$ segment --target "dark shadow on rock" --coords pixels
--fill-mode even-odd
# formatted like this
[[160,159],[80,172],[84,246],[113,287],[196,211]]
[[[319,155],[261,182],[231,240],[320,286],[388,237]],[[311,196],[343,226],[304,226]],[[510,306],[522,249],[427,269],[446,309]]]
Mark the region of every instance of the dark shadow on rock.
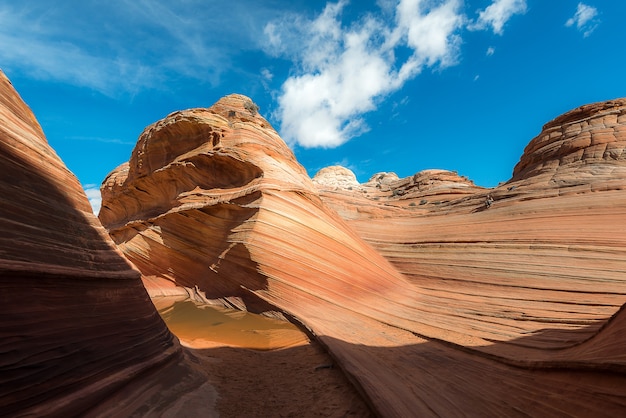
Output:
[[[77,208],[82,204],[89,211],[87,199],[81,202],[70,197],[77,189],[62,183],[64,179],[75,180],[63,166],[24,157],[30,146],[0,129],[0,415],[73,416],[91,407],[141,372],[161,364],[176,354],[179,347],[151,303],[137,273],[96,228],[97,220],[88,218]],[[54,180],[47,167],[60,177]]]
[[[259,191],[232,201],[203,207],[169,213],[137,225],[128,226],[111,232],[113,239],[120,244],[130,243],[126,250],[126,254],[146,276],[154,275],[173,281],[176,285],[199,290],[210,300],[226,300],[236,298],[244,304],[246,309],[258,313],[277,309],[256,296],[252,291],[267,290],[267,278],[260,273],[247,248],[243,243],[237,242],[236,231],[253,218],[258,212],[257,207],[247,205],[262,196]],[[132,242],[139,234],[143,235],[140,244],[146,247],[134,251]],[[150,239],[150,234],[158,234],[158,240]],[[144,251],[150,256],[146,257]]]
[[444,416],[489,417],[535,416],[550,417],[568,416],[589,417],[608,417],[623,416],[626,412],[626,372],[580,368],[572,365],[553,368],[531,367],[517,367],[498,361],[479,352],[455,348],[447,344],[426,340],[422,343],[396,347],[377,347],[350,344],[325,336],[325,343],[335,355],[343,359],[339,362],[346,374],[367,398],[379,416]]
[[[416,343],[393,347],[383,347],[349,343],[330,337],[322,337],[323,343],[333,353],[329,357],[318,343],[272,351],[260,351],[231,347],[204,349],[186,349],[191,360],[187,362],[195,372],[205,373],[217,393],[216,409],[221,417],[260,416],[399,417],[461,416],[466,417],[526,417],[531,416],[554,417],[572,416],[583,417],[617,417],[626,414],[626,373],[615,370],[596,370],[574,365],[553,367],[532,366],[526,367],[513,366],[477,351],[456,348],[449,344],[415,338]],[[154,398],[153,403],[162,409],[164,400]],[[191,404],[181,412],[193,413],[195,406]],[[152,384],[168,377],[155,375]]]

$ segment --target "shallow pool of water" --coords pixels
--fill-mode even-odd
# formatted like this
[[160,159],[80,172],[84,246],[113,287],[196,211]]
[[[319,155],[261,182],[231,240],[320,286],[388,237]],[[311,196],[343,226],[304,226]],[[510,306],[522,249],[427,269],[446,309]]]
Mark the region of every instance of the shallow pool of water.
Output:
[[183,345],[198,348],[203,348],[227,345],[262,350],[269,350],[295,346],[308,343],[308,337],[292,323],[247,312],[207,305],[199,304],[190,300],[164,300],[167,298],[155,298],[154,302],[158,310],[171,332],[177,336]]

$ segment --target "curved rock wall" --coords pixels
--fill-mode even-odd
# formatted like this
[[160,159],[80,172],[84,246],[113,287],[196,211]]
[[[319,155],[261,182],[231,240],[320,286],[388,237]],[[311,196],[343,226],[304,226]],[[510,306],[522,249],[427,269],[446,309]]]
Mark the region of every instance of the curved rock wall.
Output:
[[[577,180],[569,162],[552,163],[553,154],[536,157],[523,156],[512,180],[494,189],[483,189],[453,172],[433,169],[402,180],[392,173],[382,173],[359,185],[345,168],[329,168],[311,181],[282,140],[245,96],[231,95],[210,108],[177,112],[145,129],[128,164],[117,169],[103,183],[103,207],[100,218],[119,247],[146,275],[145,283],[153,296],[184,291],[253,311],[280,310],[312,330],[382,416],[437,415],[505,416],[517,412],[555,416],[562,414],[610,415],[626,411],[626,362],[623,305],[626,299],[626,231],[620,226],[626,209],[625,178],[598,176]],[[621,173],[621,159],[595,160],[592,172],[606,173],[603,163],[611,166],[614,173]],[[576,182],[573,188],[552,180],[554,170]],[[619,147],[621,127],[613,126],[614,135],[606,149]],[[495,200],[490,208],[484,204],[488,194]],[[598,105],[602,113],[613,105]]]
[[[223,303],[257,311],[272,310],[266,301],[272,298],[274,287],[299,285],[292,280],[324,280],[311,268],[318,263],[321,271],[330,269],[335,280],[355,280],[354,271],[345,271],[339,262],[347,250],[349,257],[363,258],[362,253],[368,252],[371,259],[353,267],[370,277],[377,274],[392,281],[405,282],[388,263],[355,235],[336,214],[323,206],[311,181],[280,137],[256,111],[250,99],[236,94],[225,98],[209,109],[196,109],[175,113],[147,128],[141,136],[128,165],[117,168],[103,183],[103,203],[100,218],[120,248],[145,274],[147,287],[153,295],[166,294],[180,290],[180,286],[197,290],[209,299],[220,299]],[[196,122],[205,127],[204,142],[196,140],[197,128],[191,128]],[[295,275],[293,271],[302,262],[306,278]],[[159,154],[158,159],[150,156],[150,148]],[[159,167],[148,161],[158,161],[163,165]],[[310,291],[318,298],[320,292]]]
[[[464,188],[465,195],[453,197],[451,183],[429,182],[436,187],[427,187],[414,194],[405,194],[406,186],[396,182],[391,185],[392,191],[380,200],[355,198],[370,209],[348,218],[350,224],[424,294],[434,299],[428,310],[433,325],[437,316],[443,323],[450,322],[490,341],[505,341],[510,348],[516,345],[545,349],[570,347],[596,334],[626,301],[626,231],[621,222],[626,214],[626,160],[624,156],[626,120],[622,115],[626,110],[626,99],[584,106],[555,119],[528,145],[510,181],[493,189]],[[348,205],[354,192],[334,191],[322,186],[321,193],[325,202],[337,208]],[[488,193],[495,200],[489,209],[485,204]],[[430,177],[432,170],[413,177]]]
[[578,186],[609,188],[623,188],[626,175],[626,99],[619,99],[610,101],[585,105],[559,116],[544,126],[542,132],[529,143],[514,170],[512,180],[524,183],[532,182],[536,187],[542,183],[547,187],[558,187],[562,189]]
[[140,279],[140,273],[130,265],[117,249],[94,215],[79,183],[49,146],[37,121],[4,74],[0,72],[0,400],[0,414],[4,416],[72,416],[84,413],[137,376],[177,356],[180,349],[153,307]]

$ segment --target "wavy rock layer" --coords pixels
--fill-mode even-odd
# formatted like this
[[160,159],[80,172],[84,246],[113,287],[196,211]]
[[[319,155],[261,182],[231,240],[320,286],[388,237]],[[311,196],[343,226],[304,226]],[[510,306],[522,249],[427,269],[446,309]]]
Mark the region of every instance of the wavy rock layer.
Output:
[[[257,112],[256,106],[247,97],[232,95],[210,108],[177,112],[145,129],[128,163],[115,170],[103,183],[103,207],[99,215],[117,245],[144,272],[151,295],[188,291],[256,312],[278,310],[290,315],[314,332],[382,416],[448,415],[503,416],[522,413],[530,415],[614,415],[626,411],[626,354],[626,317],[620,307],[626,299],[625,231],[617,223],[624,218],[625,198],[620,177],[608,187],[595,182],[593,176],[577,181],[569,161],[539,166],[523,163],[511,182],[490,191],[452,172],[433,169],[402,180],[392,173],[382,173],[359,185],[346,169],[335,167],[322,171],[312,182],[278,135]],[[545,181],[550,167],[576,183],[572,188]],[[618,158],[609,162],[618,174],[624,162]],[[489,209],[483,204],[489,192],[496,201]],[[613,143],[621,142],[620,129],[614,129]],[[618,101],[612,111],[622,109]]]
[[[255,110],[249,98],[234,95],[223,99],[211,108],[177,112],[146,129],[133,152],[129,166],[123,165],[110,174],[103,184],[103,203],[100,218],[119,247],[148,277],[147,287],[156,294],[167,291],[169,284],[202,290],[208,299],[222,299],[229,303],[246,305],[250,310],[263,311],[272,307],[263,301],[272,297],[275,288],[293,287],[304,281],[303,286],[320,286],[316,282],[330,268],[333,279],[352,283],[355,270],[362,274],[366,268],[359,265],[346,270],[341,261],[343,256],[372,259],[364,262],[371,271],[361,280],[374,286],[368,293],[385,289],[385,282],[370,280],[377,275],[402,285],[406,283],[384,259],[358,238],[335,213],[322,205],[313,184],[279,136]],[[199,141],[195,150],[187,149],[197,132],[185,130],[198,123],[205,127],[205,141]],[[171,153],[163,159],[164,166],[151,166],[151,149],[169,149]],[[299,278],[297,268],[306,274]],[[302,256],[313,252],[312,258]],[[179,136],[170,136],[173,130]]]
[[[563,348],[584,340],[595,334],[626,300],[626,229],[621,221],[626,213],[626,99],[585,106],[563,115],[546,125],[540,135],[531,141],[515,170],[512,180],[492,190],[462,189],[473,191],[463,197],[453,197],[450,192],[459,188],[453,183],[440,183],[435,189],[427,188],[414,195],[404,194],[406,181],[390,183],[391,197],[382,202],[370,202],[370,209],[351,219],[351,225],[424,294],[434,298],[428,313],[433,309],[456,316],[455,327],[474,329],[473,334],[491,341],[506,341],[510,344],[547,349]],[[350,197],[340,198],[336,191],[323,190],[324,201],[339,209]],[[488,192],[495,202],[489,210],[484,204]]]
[[79,183],[48,145],[40,126],[4,74],[0,72],[0,316],[0,414],[4,416],[70,416],[83,413],[140,374],[177,357],[180,350],[153,307],[140,279],[140,273],[132,267],[116,248],[94,215]]
[[626,133],[626,114],[624,110],[626,99],[615,100],[582,106],[563,115],[546,124],[541,133],[528,144],[520,161],[514,169],[513,179],[524,185],[530,181],[535,188],[540,187],[554,188],[556,186],[563,191],[569,192],[571,187],[578,191],[589,188],[593,190],[614,188],[623,190],[626,173],[625,161]]

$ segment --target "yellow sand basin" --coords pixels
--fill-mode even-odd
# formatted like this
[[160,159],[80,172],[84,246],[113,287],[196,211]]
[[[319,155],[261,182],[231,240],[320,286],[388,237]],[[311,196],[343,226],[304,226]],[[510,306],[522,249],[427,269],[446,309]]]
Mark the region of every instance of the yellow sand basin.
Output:
[[260,350],[272,350],[306,344],[309,342],[307,336],[294,325],[288,322],[251,313],[203,304],[186,299],[155,298],[153,302],[170,330],[177,336],[183,345],[195,348],[206,348],[224,345],[241,347]]

